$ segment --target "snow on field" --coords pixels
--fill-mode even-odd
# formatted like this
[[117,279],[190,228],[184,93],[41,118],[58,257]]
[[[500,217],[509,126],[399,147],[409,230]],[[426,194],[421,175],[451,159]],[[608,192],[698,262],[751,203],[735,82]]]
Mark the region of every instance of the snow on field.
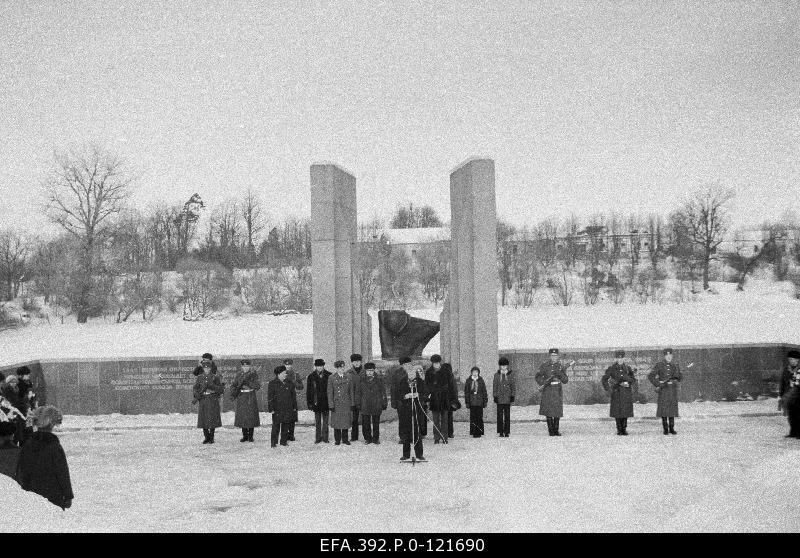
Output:
[[[800,300],[790,298],[780,292],[756,296],[748,293],[736,293],[729,288],[716,296],[709,296],[696,303],[636,304],[562,307],[547,306],[525,309],[499,308],[499,350],[526,349],[545,349],[554,345],[564,349],[706,344],[800,343]],[[190,322],[163,319],[148,323],[136,322],[117,324],[108,323],[36,325],[0,333],[0,365],[9,365],[30,360],[69,358],[114,358],[156,356],[184,356],[194,358],[207,351],[220,355],[291,354],[312,354],[312,315],[292,314],[280,316],[250,314],[237,317]],[[412,310],[413,315],[439,321],[439,309]],[[373,312],[373,352],[380,353],[376,311]],[[427,355],[439,352],[439,338],[437,334],[424,350]]]
[[[397,423],[382,424],[382,445],[313,445],[313,430],[307,426],[297,427],[297,441],[286,448],[269,449],[266,428],[257,429],[255,444],[239,444],[239,431],[221,428],[215,445],[201,445],[198,430],[125,429],[61,431],[60,437],[67,454],[76,496],[72,508],[62,513],[31,513],[24,523],[33,531],[185,531],[202,532],[281,531],[455,532],[590,531],[617,532],[660,531],[800,531],[800,478],[793,472],[800,457],[800,441],[784,438],[787,428],[784,416],[749,416],[754,409],[774,409],[773,402],[728,403],[728,416],[720,415],[723,405],[685,404],[681,410],[688,417],[677,420],[678,436],[663,436],[657,421],[631,419],[628,438],[614,435],[613,421],[571,420],[578,407],[568,407],[560,438],[548,437],[542,422],[514,422],[510,438],[498,438],[487,424],[487,436],[478,440],[467,437],[468,423],[456,423],[456,437],[446,446],[425,442],[425,454],[430,462],[414,466],[398,463]],[[0,507],[16,514],[29,503],[28,495],[6,482],[0,486]],[[65,417],[64,428],[73,427],[79,417]]]

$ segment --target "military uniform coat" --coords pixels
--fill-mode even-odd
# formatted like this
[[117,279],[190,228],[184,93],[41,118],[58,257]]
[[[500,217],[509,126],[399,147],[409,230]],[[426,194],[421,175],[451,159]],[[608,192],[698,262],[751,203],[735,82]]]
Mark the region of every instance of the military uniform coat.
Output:
[[516,393],[515,381],[515,377],[512,371],[508,370],[506,374],[502,374],[499,370],[494,374],[493,387],[493,398],[496,399],[497,404],[511,404],[515,398]]
[[375,375],[371,378],[365,375],[360,381],[357,390],[357,400],[361,415],[380,415],[382,411],[387,408],[387,396],[383,379]]
[[349,429],[352,425],[352,412],[351,408],[354,404],[353,397],[352,379],[350,375],[346,373],[341,376],[337,373],[333,373],[328,380],[327,392],[329,407],[333,410],[330,420],[330,427],[336,429]]
[[438,371],[430,367],[426,370],[425,379],[426,389],[429,395],[429,407],[431,411],[443,412],[450,411],[452,402],[458,399],[458,395],[455,389],[455,384],[451,368],[449,364],[444,363]]
[[678,364],[674,362],[668,363],[665,361],[661,361],[656,364],[648,375],[648,379],[658,390],[657,406],[656,417],[678,417],[678,383],[683,379]]
[[318,373],[315,369],[307,378],[307,385],[306,396],[308,409],[317,412],[326,412],[329,410],[328,395],[328,384],[331,373],[323,368],[323,371]]
[[539,414],[548,417],[563,417],[563,391],[562,384],[568,383],[567,366],[559,362],[552,363],[549,359],[541,365],[535,377],[535,379],[539,386],[543,386],[541,393],[540,407]]
[[[606,371],[601,380],[603,387],[606,391],[610,391],[610,416],[616,418],[626,418],[634,416],[633,409],[633,394],[637,382],[632,368],[626,364],[620,365],[614,362]],[[623,382],[628,383],[627,387],[621,385]]]
[[[413,381],[409,382],[407,377],[398,379],[392,385],[392,407],[398,410],[398,424],[400,441],[404,443],[412,443],[421,436],[421,426],[424,414],[421,404],[427,395],[425,383],[418,374]],[[419,405],[413,398],[406,399],[404,395],[412,393],[412,382],[418,394]]]
[[231,385],[231,395],[234,399],[236,403],[235,417],[234,426],[241,428],[252,428],[260,426],[260,419],[256,391],[261,388],[261,383],[255,370],[251,370],[246,376],[241,369],[236,375]]
[[212,429],[222,426],[220,404],[220,398],[224,391],[224,387],[218,374],[213,373],[202,373],[197,376],[193,389],[193,402],[199,402],[197,427],[204,429]]
[[483,378],[479,376],[477,380],[473,380],[472,375],[466,380],[464,390],[466,407],[471,407],[473,406],[485,408],[487,406],[488,400],[487,390]]
[[277,377],[268,383],[267,400],[268,412],[273,413],[273,424],[278,423],[286,423],[293,422],[297,410],[295,386],[295,382],[290,382],[288,378],[281,382]]

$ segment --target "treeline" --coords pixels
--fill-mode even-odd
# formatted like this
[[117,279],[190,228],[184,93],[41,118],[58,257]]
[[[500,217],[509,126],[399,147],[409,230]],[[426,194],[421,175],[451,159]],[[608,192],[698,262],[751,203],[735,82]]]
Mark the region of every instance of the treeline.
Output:
[[[225,307],[237,312],[308,312],[311,307],[311,237],[309,220],[296,218],[271,219],[259,194],[251,190],[242,195],[209,203],[196,194],[176,203],[159,203],[143,208],[133,207],[134,174],[125,161],[102,148],[92,146],[59,154],[41,187],[48,218],[59,226],[63,234],[51,240],[34,239],[15,229],[0,230],[0,299],[15,299],[25,285],[26,309],[36,311],[34,297],[40,297],[62,318],[73,313],[80,324],[100,315],[122,322],[134,316],[147,320],[163,310],[182,312],[185,319],[198,319]],[[777,278],[798,280],[797,219],[790,213],[762,226],[768,237],[759,240],[738,234],[728,250],[720,250],[725,238],[731,238],[729,207],[734,191],[712,183],[696,190],[668,215],[624,215],[617,213],[544,219],[519,228],[500,220],[497,225],[498,292],[501,305],[531,306],[541,290],[554,304],[595,303],[605,298],[615,302],[661,300],[668,276],[687,283],[687,293],[707,288],[722,267],[731,271],[741,289],[747,276],[760,266],[771,265]],[[362,302],[370,308],[409,308],[428,301],[438,305],[446,298],[449,280],[449,241],[420,244],[413,255],[391,244],[383,233],[386,223],[375,220],[360,224],[355,277]],[[439,227],[444,225],[432,207],[409,205],[395,209],[389,228]]]

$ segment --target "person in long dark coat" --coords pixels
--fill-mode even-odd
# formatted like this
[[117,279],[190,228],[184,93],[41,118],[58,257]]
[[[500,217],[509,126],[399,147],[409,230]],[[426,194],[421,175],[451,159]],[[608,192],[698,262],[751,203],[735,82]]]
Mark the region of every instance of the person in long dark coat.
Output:
[[387,408],[387,396],[384,382],[375,372],[375,365],[372,361],[364,364],[364,377],[360,379],[357,389],[356,401],[360,412],[364,440],[365,444],[380,444],[380,419],[382,411]]
[[0,473],[16,480],[17,465],[20,449],[13,441],[13,437],[16,431],[16,427],[12,422],[4,421],[0,423]]
[[401,461],[408,461],[411,457],[411,446],[413,445],[416,460],[425,462],[423,440],[421,430],[421,418],[424,413],[422,402],[426,396],[425,384],[419,373],[423,367],[413,365],[407,357],[401,360],[402,368],[406,374],[405,378],[398,378],[393,382],[391,395],[392,407],[396,409],[398,414],[398,433],[403,447]]
[[481,372],[479,367],[473,366],[470,372],[470,377],[466,380],[464,389],[465,403],[470,411],[470,433],[474,438],[478,438],[484,434],[483,409],[488,405],[488,395],[484,380],[480,375]]
[[33,421],[37,430],[25,443],[20,452],[17,467],[16,478],[22,488],[39,494],[63,510],[70,507],[74,498],[66,456],[57,436],[52,433],[53,428],[61,423],[63,416],[57,408],[48,405],[37,408],[34,412]]
[[212,362],[204,357],[201,362],[201,372],[197,374],[193,390],[193,404],[199,403],[197,427],[203,429],[204,437],[203,444],[214,444],[215,429],[222,426],[221,417],[220,398],[224,392],[224,386],[219,375],[212,366]]
[[563,384],[568,382],[567,367],[560,362],[560,354],[558,348],[552,348],[548,350],[549,362],[543,362],[534,378],[540,387],[541,395],[539,414],[546,417],[549,436],[561,436],[559,429],[560,418],[563,417]]
[[654,385],[657,391],[657,407],[656,416],[662,418],[663,435],[677,434],[674,428],[675,418],[679,416],[678,405],[678,384],[683,378],[678,364],[673,361],[673,351],[670,347],[663,350],[664,359],[655,364],[648,376],[648,380]]
[[448,443],[448,414],[451,410],[451,403],[458,398],[455,387],[451,365],[443,363],[440,355],[436,354],[430,357],[431,365],[425,372],[425,382],[428,395],[428,405],[433,417],[434,444]]
[[352,378],[350,374],[345,374],[344,360],[337,360],[334,364],[335,371],[328,380],[328,401],[331,412],[331,424],[333,428],[335,445],[345,444],[350,445],[348,430],[351,426],[353,401]]
[[[303,390],[303,381],[298,372],[294,371],[293,366],[293,359],[289,358],[283,359],[283,365],[286,367],[288,380],[295,385],[295,393],[297,394]],[[288,441],[295,441],[295,426],[298,420],[298,415],[296,410],[294,419],[290,424],[288,432]]]
[[608,367],[601,381],[603,388],[610,393],[610,416],[616,419],[617,435],[627,435],[627,419],[634,416],[633,407],[633,393],[636,387],[637,381],[635,374],[636,370],[624,362],[625,350],[616,350],[615,355],[615,363]]
[[314,364],[314,370],[307,378],[307,391],[306,393],[308,409],[313,411],[315,415],[315,443],[329,443],[329,405],[327,391],[329,379],[332,374],[324,368],[326,362],[322,359],[315,359]]
[[790,427],[790,433],[785,437],[794,438],[800,438],[800,351],[794,350],[790,350],[787,355],[787,362],[783,370],[779,392],[780,397],[778,406],[779,410],[783,410],[788,419]]
[[359,409],[359,400],[357,395],[359,384],[364,375],[362,366],[363,358],[360,354],[355,353],[350,356],[351,367],[347,370],[346,374],[350,376],[351,380],[352,399],[353,403],[351,406],[351,431],[350,440],[357,441],[359,436],[359,418],[361,413]]
[[287,372],[285,366],[281,365],[274,369],[275,379],[269,382],[267,396],[268,412],[272,413],[271,448],[277,447],[280,434],[280,445],[288,446],[289,425],[294,419],[297,408],[295,384],[287,380]]
[[514,373],[509,368],[509,360],[505,357],[501,357],[498,361],[499,368],[494,377],[493,384],[493,400],[497,408],[497,431],[500,437],[508,437],[510,433],[510,408],[515,399],[516,390]]
[[241,370],[237,372],[231,385],[231,396],[235,401],[235,418],[234,425],[242,429],[243,436],[240,442],[253,442],[254,428],[260,426],[260,420],[258,404],[256,393],[262,387],[257,372],[252,369],[252,363],[250,359],[241,359]]

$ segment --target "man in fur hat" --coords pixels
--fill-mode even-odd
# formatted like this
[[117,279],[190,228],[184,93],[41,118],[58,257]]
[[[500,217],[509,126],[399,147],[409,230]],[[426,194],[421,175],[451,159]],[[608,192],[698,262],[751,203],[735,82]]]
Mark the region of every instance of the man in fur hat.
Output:
[[268,412],[272,413],[271,448],[277,447],[280,434],[280,445],[287,446],[288,442],[289,425],[294,419],[296,408],[295,384],[287,380],[287,372],[285,366],[281,365],[274,369],[275,378],[268,385],[267,400]]
[[350,376],[352,393],[351,396],[352,402],[351,409],[351,434],[350,439],[357,442],[359,434],[359,414],[360,416],[358,391],[360,382],[363,378],[362,369],[362,364],[363,360],[360,354],[355,353],[350,356],[351,367],[346,372]]
[[515,399],[516,390],[515,385],[515,378],[512,371],[509,368],[509,360],[505,357],[501,357],[498,361],[499,368],[495,374],[493,382],[493,400],[496,405],[497,411],[497,431],[500,437],[508,437],[510,433],[510,408]]
[[431,365],[425,372],[425,384],[429,395],[428,403],[433,416],[434,444],[448,443],[448,414],[451,410],[451,404],[458,401],[458,395],[455,390],[455,385],[451,365],[443,363],[440,355],[436,354],[430,357]]
[[401,359],[401,367],[405,373],[405,378],[399,378],[393,383],[391,401],[392,407],[396,409],[398,414],[399,435],[403,448],[401,461],[408,461],[411,457],[410,452],[413,443],[416,461],[425,461],[421,429],[421,418],[424,412],[421,403],[426,397],[425,383],[419,374],[421,366],[412,365],[410,358],[405,357]]
[[[295,385],[295,394],[303,390],[303,381],[297,372],[293,370],[293,359],[287,358],[282,360],[287,372],[287,379]],[[298,420],[297,410],[295,414],[294,420],[290,424],[288,432],[288,441],[295,441],[294,431],[295,433],[295,426]],[[297,405],[295,402],[295,406],[297,409]]]
[[316,428],[315,437],[315,443],[329,443],[329,404],[327,392],[328,384],[331,373],[325,369],[325,361],[319,358],[314,360],[314,370],[307,376],[307,391],[306,393],[308,409],[313,411],[315,415],[315,424]]
[[785,437],[794,438],[800,438],[800,351],[793,349],[788,352],[787,357],[787,362],[784,368],[779,392],[780,396],[778,405],[779,410],[782,408],[788,419],[790,427],[790,433]]
[[343,360],[337,360],[334,364],[334,372],[329,379],[327,389],[328,401],[331,412],[331,424],[334,430],[335,445],[350,445],[348,430],[351,425],[353,401],[352,378],[350,374],[345,373],[345,364]]

